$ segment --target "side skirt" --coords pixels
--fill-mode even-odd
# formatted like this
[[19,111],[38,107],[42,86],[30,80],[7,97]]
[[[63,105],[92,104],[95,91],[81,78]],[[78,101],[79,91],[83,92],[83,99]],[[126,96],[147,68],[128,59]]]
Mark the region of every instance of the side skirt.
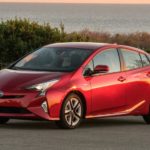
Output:
[[84,117],[88,119],[91,118],[100,118],[107,117],[120,116],[127,115],[131,113],[140,107],[144,104],[145,104],[145,102],[147,101],[143,100],[142,101],[138,103],[132,107],[127,109],[126,110],[115,113],[102,114],[98,115],[91,115]]

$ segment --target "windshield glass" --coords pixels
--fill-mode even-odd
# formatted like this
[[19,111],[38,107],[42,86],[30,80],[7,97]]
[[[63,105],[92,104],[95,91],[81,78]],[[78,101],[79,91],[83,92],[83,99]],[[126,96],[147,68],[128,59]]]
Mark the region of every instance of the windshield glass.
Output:
[[28,70],[47,71],[54,71],[67,72],[71,72],[75,70],[82,65],[82,64],[85,60],[92,52],[92,50],[85,49],[71,48],[61,48],[44,47],[28,55],[18,62],[11,68],[13,69],[24,70]]

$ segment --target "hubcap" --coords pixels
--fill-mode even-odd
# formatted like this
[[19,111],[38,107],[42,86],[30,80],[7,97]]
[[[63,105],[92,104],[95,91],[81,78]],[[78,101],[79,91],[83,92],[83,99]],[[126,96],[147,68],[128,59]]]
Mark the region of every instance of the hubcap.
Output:
[[82,109],[81,104],[77,98],[71,98],[67,103],[65,107],[65,118],[68,124],[68,125],[73,126],[77,125],[81,118],[82,113]]

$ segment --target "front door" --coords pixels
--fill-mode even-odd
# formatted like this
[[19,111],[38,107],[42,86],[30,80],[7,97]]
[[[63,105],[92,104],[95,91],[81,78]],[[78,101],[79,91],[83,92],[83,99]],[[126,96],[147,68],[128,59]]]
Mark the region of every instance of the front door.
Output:
[[92,111],[93,113],[106,112],[104,111],[108,112],[114,109],[114,108],[118,108],[122,107],[126,105],[125,88],[126,85],[125,84],[126,80],[123,72],[121,72],[121,65],[118,52],[117,49],[113,49],[115,48],[111,49],[108,49],[101,52],[96,55],[93,60],[94,66],[95,67],[98,65],[107,65],[109,68],[109,72],[104,74],[96,74],[91,77],[92,97]]

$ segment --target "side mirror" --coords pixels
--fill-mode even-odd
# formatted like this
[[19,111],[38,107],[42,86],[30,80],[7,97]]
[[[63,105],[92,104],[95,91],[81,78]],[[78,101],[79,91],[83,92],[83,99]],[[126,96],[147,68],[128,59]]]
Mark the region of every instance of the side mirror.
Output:
[[97,65],[94,69],[94,74],[101,73],[105,73],[109,72],[109,66],[105,65]]

